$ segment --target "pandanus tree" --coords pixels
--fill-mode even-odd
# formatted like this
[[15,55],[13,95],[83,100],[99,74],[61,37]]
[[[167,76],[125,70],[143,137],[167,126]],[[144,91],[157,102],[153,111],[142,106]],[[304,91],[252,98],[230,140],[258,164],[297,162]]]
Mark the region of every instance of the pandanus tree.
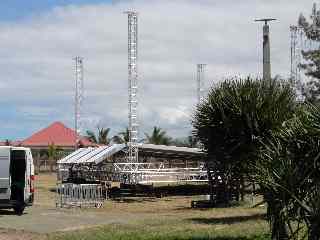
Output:
[[[227,79],[211,89],[205,100],[199,104],[193,118],[194,136],[199,139],[202,144],[204,151],[207,152],[207,165],[208,169],[213,169],[220,172],[220,178],[227,184],[235,177],[239,177],[250,176],[249,167],[250,163],[255,161],[259,148],[260,141],[269,137],[271,132],[281,126],[284,121],[292,117],[295,106],[294,102],[295,96],[291,88],[289,83],[276,79],[266,80],[254,79],[248,77],[244,79],[238,78]],[[225,195],[223,201],[229,202],[231,200],[229,195]],[[209,182],[213,185],[210,172],[208,170]]]
[[268,203],[268,214],[271,220],[272,234],[272,239],[301,239],[305,231],[301,226],[307,226],[307,230],[308,239],[315,240],[320,240],[320,107],[310,105],[306,105],[301,107],[294,117],[283,124],[282,128],[272,134],[271,138],[262,145],[261,152],[257,161],[254,165],[254,170],[256,174],[256,178],[264,192]]

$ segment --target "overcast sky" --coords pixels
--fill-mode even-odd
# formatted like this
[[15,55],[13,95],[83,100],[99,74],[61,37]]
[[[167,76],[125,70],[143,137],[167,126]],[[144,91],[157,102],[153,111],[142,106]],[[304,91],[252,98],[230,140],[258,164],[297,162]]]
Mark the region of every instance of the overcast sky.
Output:
[[140,138],[144,137],[144,132],[150,132],[153,126],[160,126],[173,136],[187,136],[191,130],[191,115],[196,103],[196,63],[207,63],[206,80],[206,89],[213,83],[227,77],[238,75],[260,76],[262,71],[262,24],[254,23],[254,18],[273,17],[280,20],[271,24],[271,46],[272,72],[287,77],[290,69],[290,40],[289,26],[296,23],[298,17],[301,12],[310,16],[313,0],[223,0],[142,0],[132,1],[74,0],[33,0],[25,1],[1,0],[0,11],[0,139],[22,139],[55,121],[60,121],[73,128],[74,118],[74,62],[72,58],[78,55],[84,58],[85,97],[83,111],[83,129],[93,129],[97,125],[111,128],[115,134],[127,126],[127,17],[123,12],[128,9],[136,9],[139,13],[139,98]]

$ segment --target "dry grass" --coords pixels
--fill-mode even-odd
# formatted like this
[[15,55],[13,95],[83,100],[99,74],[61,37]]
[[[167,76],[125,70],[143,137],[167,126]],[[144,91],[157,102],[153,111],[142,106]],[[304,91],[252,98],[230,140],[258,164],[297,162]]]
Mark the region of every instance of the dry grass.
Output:
[[35,188],[36,190],[35,199],[35,203],[33,204],[40,206],[45,206],[50,207],[55,206],[55,194],[53,190],[55,189],[56,185],[56,180],[57,178],[55,173],[50,173],[52,174],[41,174],[36,176]]
[[[43,238],[64,240],[79,239],[87,240],[108,239],[217,239],[222,240],[233,239],[231,240],[240,239],[246,240],[253,239],[268,239],[264,236],[268,231],[268,227],[264,218],[265,208],[252,208],[246,205],[229,208],[218,208],[205,210],[191,209],[190,206],[191,201],[201,197],[168,197],[160,199],[154,198],[129,198],[121,202],[111,201],[106,201],[102,209],[88,209],[82,210],[112,219],[123,219],[117,224],[113,224],[82,230],[50,234]],[[37,191],[35,204],[44,207],[53,207],[55,203],[55,194],[51,191],[55,186],[56,178],[55,174],[42,174],[37,177],[36,187]]]

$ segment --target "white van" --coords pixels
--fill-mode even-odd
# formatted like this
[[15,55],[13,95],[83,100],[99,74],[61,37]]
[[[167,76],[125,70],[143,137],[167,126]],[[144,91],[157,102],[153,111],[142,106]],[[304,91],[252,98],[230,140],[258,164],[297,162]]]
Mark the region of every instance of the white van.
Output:
[[0,209],[13,208],[16,214],[21,215],[23,212],[25,207],[33,204],[34,196],[34,169],[33,160],[30,148],[19,147],[5,146],[0,146]]

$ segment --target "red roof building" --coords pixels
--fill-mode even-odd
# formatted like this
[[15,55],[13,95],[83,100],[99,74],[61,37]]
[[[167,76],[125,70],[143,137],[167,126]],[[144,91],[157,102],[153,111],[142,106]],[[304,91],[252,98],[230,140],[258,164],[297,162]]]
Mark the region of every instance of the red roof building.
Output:
[[[39,149],[43,148],[47,149],[50,144],[54,144],[54,145],[64,149],[73,149],[75,145],[76,133],[73,129],[66,127],[63,123],[59,122],[55,122],[47,127],[37,132],[25,140],[21,141],[20,145],[22,146]],[[81,137],[79,145],[85,147],[96,146],[96,144],[91,142],[90,140],[85,137]]]

